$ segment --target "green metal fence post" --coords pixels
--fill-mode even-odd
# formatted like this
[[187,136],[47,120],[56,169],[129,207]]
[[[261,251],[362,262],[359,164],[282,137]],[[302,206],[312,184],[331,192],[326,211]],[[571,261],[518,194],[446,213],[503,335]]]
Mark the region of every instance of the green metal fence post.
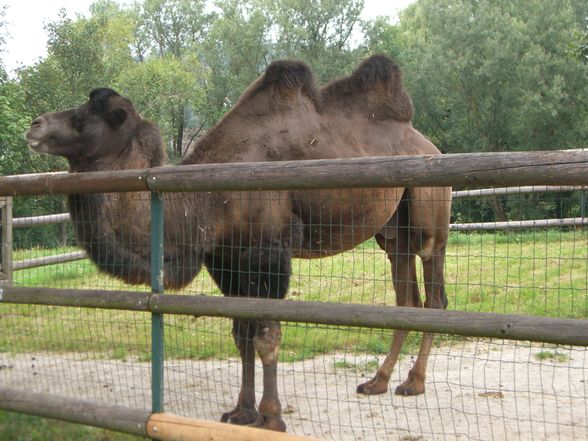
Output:
[[[152,292],[156,294],[162,294],[164,290],[163,285],[163,244],[164,222],[164,211],[162,195],[153,191],[151,194],[151,282]],[[152,347],[152,412],[163,412],[164,382],[164,323],[162,314],[154,313],[152,315],[151,337]]]

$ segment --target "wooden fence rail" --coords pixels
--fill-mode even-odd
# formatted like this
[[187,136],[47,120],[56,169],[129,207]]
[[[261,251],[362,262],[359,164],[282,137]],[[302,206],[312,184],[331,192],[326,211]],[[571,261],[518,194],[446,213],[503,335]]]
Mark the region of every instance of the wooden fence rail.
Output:
[[47,215],[26,217],[16,218],[13,219],[13,228],[28,228],[28,227],[44,225],[55,224],[67,222],[70,220],[70,213],[59,213],[57,214],[53,214]]
[[312,437],[305,437],[287,433],[282,433],[253,428],[181,417],[165,413],[153,413],[145,410],[135,409],[56,395],[4,388],[0,388],[0,409],[56,419],[113,430],[137,436],[165,441],[321,441],[325,441]]
[[521,194],[525,194],[554,192],[575,191],[587,191],[588,188],[583,186],[556,186],[534,185],[532,186],[500,187],[494,188],[476,189],[453,191],[452,196],[453,199],[473,197],[497,196]]
[[36,258],[17,261],[14,261],[12,265],[12,270],[15,271],[39,267],[49,265],[64,263],[86,259],[87,255],[85,251],[73,251],[75,252],[64,253],[56,255],[46,256]]
[[563,227],[583,226],[588,225],[588,218],[580,217],[574,218],[552,219],[535,220],[515,221],[491,222],[467,223],[450,224],[450,231],[456,231],[505,230],[524,229]]
[[456,335],[543,342],[557,344],[588,346],[588,320],[583,320],[503,314],[441,310],[426,308],[403,307],[264,299],[184,295],[140,293],[129,291],[63,290],[59,289],[7,287],[3,289],[0,302],[5,303],[30,304],[130,310],[166,314],[236,318],[251,320],[273,320],[343,326],[422,331]]
[[297,189],[354,188],[445,186],[494,186],[563,185],[588,186],[588,151],[552,151],[547,152],[457,154],[407,156],[249,163],[205,164],[157,167],[150,169],[77,173],[49,173],[0,177],[0,196],[93,193],[139,191],[171,192],[202,191],[292,190]]

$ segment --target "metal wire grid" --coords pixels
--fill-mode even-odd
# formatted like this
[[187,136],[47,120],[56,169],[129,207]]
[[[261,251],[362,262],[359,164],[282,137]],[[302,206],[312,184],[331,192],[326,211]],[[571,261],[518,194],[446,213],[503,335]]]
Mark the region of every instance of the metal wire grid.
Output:
[[[588,422],[586,405],[588,366],[585,348],[562,347],[517,342],[441,337],[429,361],[427,390],[424,396],[404,398],[388,394],[366,397],[355,394],[355,386],[371,376],[390,343],[390,332],[285,323],[279,376],[284,417],[291,431],[337,440],[356,439],[588,439]],[[148,316],[138,313],[2,305],[5,334],[0,373],[1,384],[142,408],[149,407]],[[450,309],[473,310],[583,318],[588,315],[586,229],[560,229],[482,233],[451,233],[445,270]],[[215,419],[232,407],[240,386],[239,365],[230,333],[230,320],[166,316],[166,410],[183,415]],[[395,304],[390,269],[384,253],[372,240],[349,252],[331,258],[294,261],[289,294],[290,299],[378,304]],[[140,285],[133,288],[100,273],[84,261],[16,272],[15,283],[66,288],[149,289]],[[204,271],[182,292],[220,295],[218,289]],[[396,384],[404,380],[417,348],[414,338],[390,382]],[[27,249],[30,256],[40,252],[24,240],[16,248]]]

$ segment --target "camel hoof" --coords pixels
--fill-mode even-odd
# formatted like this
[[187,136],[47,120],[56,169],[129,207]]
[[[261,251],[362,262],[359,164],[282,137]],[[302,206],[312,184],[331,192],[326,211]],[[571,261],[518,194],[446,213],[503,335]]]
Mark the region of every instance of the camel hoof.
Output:
[[221,422],[239,425],[248,425],[255,422],[258,417],[258,412],[253,409],[245,409],[237,407],[231,411],[224,413],[221,418]]
[[356,391],[356,392],[360,394],[371,395],[382,394],[388,392],[388,381],[383,380],[376,377],[371,380],[367,382],[358,385]]
[[395,393],[396,395],[407,396],[414,396],[422,394],[425,392],[424,382],[418,381],[412,381],[408,380],[396,387]]
[[286,432],[286,425],[280,415],[266,415],[258,414],[257,419],[251,424],[249,424],[249,427],[252,427],[269,430],[280,432]]

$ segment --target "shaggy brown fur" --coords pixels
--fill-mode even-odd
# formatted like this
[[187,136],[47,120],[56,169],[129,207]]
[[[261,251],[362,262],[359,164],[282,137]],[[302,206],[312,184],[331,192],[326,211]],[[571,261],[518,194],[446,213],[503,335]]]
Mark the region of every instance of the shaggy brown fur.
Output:
[[[345,251],[374,236],[391,261],[398,305],[422,306],[416,280],[415,255],[419,255],[423,261],[427,307],[443,308],[447,305],[443,277],[443,265],[448,229],[451,190],[446,188],[397,189],[393,188],[340,190],[166,195],[165,285],[169,287],[185,286],[199,272],[201,260],[225,295],[283,298],[288,290],[291,257],[317,258]],[[248,88],[233,108],[191,148],[181,164],[432,154],[440,152],[410,124],[413,107],[403,87],[399,67],[386,56],[373,56],[364,61],[351,75],[318,89],[308,65],[298,61],[276,61]],[[108,88],[92,91],[89,102],[76,109],[41,116],[34,121],[26,137],[36,151],[66,156],[73,171],[126,169],[161,165],[165,159],[158,129],[138,116],[129,101]],[[80,240],[101,269],[132,283],[149,283],[148,203],[123,195],[74,195],[69,202]],[[234,320],[233,335],[243,362],[241,391],[235,409],[223,415],[222,420],[284,431],[276,380],[277,356],[281,335],[279,323]],[[369,394],[384,392],[406,333],[395,333],[389,356],[372,381],[360,385],[357,391]],[[432,336],[425,334],[417,362],[406,380],[395,392],[410,395],[423,393],[426,364]],[[260,355],[264,370],[264,393],[258,409],[255,402],[254,371],[255,351]]]

